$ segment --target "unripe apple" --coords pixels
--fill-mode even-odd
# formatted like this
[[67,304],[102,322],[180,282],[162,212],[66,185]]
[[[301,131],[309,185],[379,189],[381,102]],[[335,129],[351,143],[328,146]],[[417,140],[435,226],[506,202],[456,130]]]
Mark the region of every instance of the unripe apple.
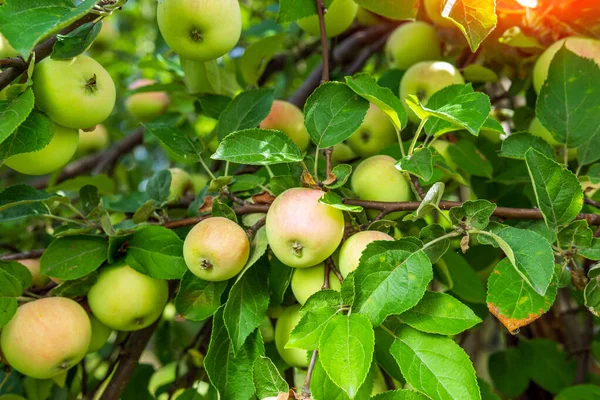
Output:
[[373,384],[372,392],[371,393],[371,397],[375,396],[388,391],[388,388],[383,375],[382,371],[378,365],[374,365]]
[[[354,20],[359,6],[352,0],[334,0],[324,16],[327,37],[335,37],[346,31],[351,25]],[[315,36],[320,36],[320,26],[317,14],[313,16],[301,19],[297,23],[303,31]]]
[[25,259],[18,262],[25,266],[30,272],[32,276],[32,283],[31,287],[36,289],[45,287],[50,281],[50,278],[40,273],[40,259]]
[[382,18],[378,15],[364,8],[359,6],[357,10],[356,19],[359,25],[364,26],[374,26],[378,25],[382,23]]
[[264,343],[269,343],[273,341],[274,339],[274,328],[272,323],[269,317],[265,316],[263,320],[263,321],[259,327]]
[[343,142],[337,144],[333,146],[332,160],[334,164],[344,163],[351,160],[358,158],[358,156],[351,148],[348,144]]
[[239,273],[245,266],[249,256],[250,248],[250,243],[245,231],[236,223],[226,218],[220,217],[212,217],[198,223],[189,232],[185,239],[183,253],[186,264],[193,274],[206,281],[222,281],[230,279]]
[[197,174],[191,174],[190,178],[192,181],[194,193],[198,193],[207,185],[210,180],[210,178],[206,175],[199,173],[195,173]]
[[445,0],[424,0],[424,4],[426,13],[430,20],[432,20],[435,25],[442,27],[455,27],[454,23],[450,20],[446,18],[442,17],[443,4],[445,4]]
[[37,64],[33,74],[33,88],[37,106],[43,111],[55,122],[66,127],[77,129],[85,129],[93,127],[103,122],[109,117],[115,105],[116,97],[115,85],[110,75],[98,62],[87,56],[81,55],[69,60],[55,60],[49,57]]
[[16,57],[18,54],[16,50],[12,47],[4,37],[0,34],[0,59],[2,59],[12,57]]
[[[555,148],[555,151],[558,153],[556,157],[558,161],[562,162],[564,158],[564,152],[563,145],[558,142],[553,136],[551,132],[542,125],[536,117],[531,122],[528,131],[533,135],[541,138]],[[573,160],[577,158],[577,148],[568,148],[568,160]]]
[[452,65],[446,62],[436,61],[429,61],[427,62],[419,62],[408,69],[402,77],[400,85],[400,98],[403,103],[408,114],[409,119],[415,123],[419,122],[419,118],[406,104],[406,97],[410,94],[414,95],[420,100],[423,105],[426,105],[429,98],[436,92],[448,86],[456,84],[465,84],[464,80],[460,72]]
[[97,318],[92,315],[88,315],[91,323],[91,337],[90,344],[88,348],[88,353],[93,353],[98,351],[105,345],[109,338],[112,332],[112,329],[100,322]]
[[288,365],[301,368],[308,366],[308,351],[306,350],[294,348],[285,348],[285,346],[289,340],[291,335],[291,332],[301,319],[300,311],[300,305],[294,305],[284,309],[284,310],[277,320],[275,330],[275,341],[276,347],[281,357]]
[[302,111],[296,106],[289,102],[281,100],[275,100],[268,115],[260,124],[260,128],[265,129],[281,130],[293,141],[300,150],[304,151],[308,146],[310,141],[310,137],[304,123],[304,116]]
[[441,45],[434,27],[422,21],[415,21],[400,25],[389,37],[386,43],[386,53],[393,67],[403,70],[406,70],[419,62],[437,60],[441,59]]
[[384,232],[376,231],[362,231],[350,236],[343,244],[340,249],[338,263],[340,272],[345,279],[350,272],[354,271],[358,267],[361,256],[367,245],[375,241],[392,241],[395,239]]
[[88,302],[93,315],[103,324],[115,330],[124,331],[133,331],[145,328],[153,323],[160,317],[168,299],[168,285],[166,281],[152,278],[135,270],[122,262],[111,266],[103,268],[99,273],[97,282],[92,286],[88,294]]
[[49,144],[41,150],[13,155],[5,160],[5,165],[14,170],[23,174],[32,175],[44,175],[55,171],[66,165],[71,159],[75,153],[77,148],[79,136],[77,130],[68,128],[55,124],[55,133]]
[[[396,161],[392,157],[385,155],[378,155],[366,159],[360,163],[353,173],[351,179],[351,189],[358,195],[360,199],[374,201],[397,202],[410,201],[413,197],[409,183],[403,174],[395,166]],[[393,219],[398,218],[403,215],[400,211],[386,215],[386,219]],[[368,210],[369,217],[373,218],[378,214],[378,210]]]
[[[310,268],[294,269],[293,276],[291,282],[291,289],[297,301],[303,306],[309,297],[321,290],[324,282],[325,270],[325,263],[321,263]],[[330,271],[329,280],[330,289],[338,291],[342,288],[338,278],[333,271]]]
[[242,29],[242,22],[240,6],[237,0],[163,0],[158,3],[157,16],[159,29],[165,41],[173,51],[183,58],[196,61],[207,61],[219,58],[229,52],[237,43],[240,37]]
[[287,190],[278,196],[268,210],[266,220],[266,231],[270,248],[279,260],[290,267],[299,268],[307,268],[322,262],[334,252],[342,240],[345,225],[343,211],[317,202],[325,194],[320,190],[301,188],[293,188]]
[[49,379],[62,373],[81,361],[87,352],[91,337],[91,325],[86,311],[76,302],[68,298],[54,297],[48,297],[24,304],[18,308],[16,313],[10,321],[3,329],[0,340],[3,356],[13,368],[25,375],[38,379]]
[[554,43],[545,50],[540,56],[536,62],[533,71],[533,82],[535,90],[538,94],[547,78],[551,62],[556,54],[564,45],[569,50],[579,56],[584,58],[593,59],[600,68],[600,41],[595,39],[575,37],[569,37],[560,40]]
[[[157,91],[155,92],[145,92],[135,93],[129,96],[125,103],[128,111],[133,117],[140,121],[144,122],[151,121],[164,114],[167,109],[170,102],[169,95],[163,91]],[[156,85],[155,81],[147,79],[138,79],[128,86],[128,90],[134,90],[146,86]]]
[[77,149],[77,153],[81,155],[102,150],[103,150],[108,146],[110,138],[106,129],[103,125],[97,125],[93,131],[87,131],[79,130],[79,140]]
[[451,145],[451,143],[445,140],[439,140],[434,141],[431,145],[444,159],[445,163],[451,168],[455,170],[457,169],[457,164],[453,160],[449,153],[448,149]]
[[170,192],[169,199],[174,200],[184,197],[187,192],[193,190],[194,185],[189,174],[185,171],[179,168],[170,168],[169,171],[171,174],[171,179]]
[[390,119],[379,107],[371,104],[363,122],[359,128],[347,141],[348,144],[354,152],[362,157],[369,157],[380,153],[385,148],[397,142],[397,137],[395,128]]

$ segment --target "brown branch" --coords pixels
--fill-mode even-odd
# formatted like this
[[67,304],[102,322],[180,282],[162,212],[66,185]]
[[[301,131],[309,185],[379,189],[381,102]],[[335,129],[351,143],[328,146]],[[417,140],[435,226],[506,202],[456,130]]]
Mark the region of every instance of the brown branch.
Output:
[[323,0],[315,0],[317,9],[317,13],[319,22],[320,30],[320,36],[322,52],[322,74],[321,83],[329,81],[330,77],[329,53],[328,50],[327,37],[325,21],[324,17],[326,10]]
[[312,375],[316,362],[318,354],[318,350],[314,350],[312,354],[310,363],[309,364],[306,376],[305,381],[302,388],[302,398],[305,399],[311,399],[312,397],[311,398],[310,384]]
[[[162,225],[169,229],[175,229],[183,227],[190,226],[194,225],[206,219],[211,217],[211,215],[201,215],[203,216],[192,217],[174,221],[170,221]],[[237,215],[242,215],[254,213],[264,213],[268,211],[269,205],[267,204],[247,204],[243,206],[234,207],[234,210]]]
[[584,203],[592,206],[596,208],[600,209],[600,201],[596,201],[588,198],[584,198]]
[[10,261],[15,261],[27,259],[36,259],[40,257],[44,253],[45,249],[35,249],[37,250],[33,250],[20,253],[4,255],[0,256],[0,260],[5,262]]
[[351,64],[344,70],[344,75],[353,75],[361,71],[369,59],[376,53],[382,50],[391,32],[391,31],[386,33],[373,44],[362,49]]
[[329,178],[332,173],[333,166],[332,157],[333,151],[333,147],[330,147],[323,150],[323,154],[325,158],[326,162],[326,180],[329,180]]
[[251,238],[255,235],[258,230],[266,224],[266,217],[259,219],[254,225],[253,225],[246,230],[247,235]]
[[424,199],[426,195],[426,192],[421,185],[417,176],[410,174],[410,176],[412,183],[414,186],[418,194],[421,199]]

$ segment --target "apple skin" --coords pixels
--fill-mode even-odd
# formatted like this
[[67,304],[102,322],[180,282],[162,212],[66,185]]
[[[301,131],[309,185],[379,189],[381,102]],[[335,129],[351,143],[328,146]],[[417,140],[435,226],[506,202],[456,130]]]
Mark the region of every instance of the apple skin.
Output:
[[77,154],[81,155],[102,150],[108,147],[110,139],[108,133],[106,129],[103,125],[97,125],[93,131],[87,131],[79,130],[79,140],[77,150]]
[[168,285],[166,281],[152,278],[139,272],[122,262],[111,266],[103,268],[99,273],[97,282],[92,286],[88,294],[88,302],[93,315],[103,324],[115,330],[122,331],[134,331],[142,329],[154,323],[161,315],[168,300]]
[[451,28],[456,27],[452,21],[443,17],[442,16],[442,4],[446,1],[442,0],[424,0],[424,4],[426,13],[430,20],[436,25],[442,27],[447,27]]
[[[291,289],[297,301],[303,306],[309,297],[321,290],[324,282],[325,268],[325,263],[321,263],[310,268],[294,269],[293,276],[291,282]],[[333,271],[330,271],[329,281],[330,289],[340,291],[341,287],[339,280]]]
[[0,59],[2,59],[12,57],[16,57],[18,54],[16,50],[12,47],[4,37],[0,34]]
[[303,368],[308,367],[308,351],[306,350],[294,348],[285,348],[285,346],[289,340],[291,332],[301,319],[300,311],[300,305],[295,305],[285,308],[277,320],[275,328],[275,342],[277,350],[284,361],[289,365],[294,367]]
[[[334,0],[330,7],[327,10],[324,17],[327,37],[331,38],[339,35],[347,30],[352,24],[357,13],[358,5],[352,0]],[[301,29],[310,34],[316,36],[320,36],[320,26],[317,14],[312,16],[298,20],[297,23]]]
[[379,154],[385,148],[397,142],[397,137],[395,128],[390,119],[379,107],[371,104],[363,122],[357,131],[351,137],[346,140],[348,144],[356,154],[362,157],[367,157]]
[[289,102],[281,100],[275,100],[272,105],[269,115],[260,123],[260,128],[264,129],[281,130],[293,141],[300,150],[305,151],[310,143],[310,136],[304,124],[304,113],[296,106]]
[[356,20],[360,26],[374,26],[382,23],[382,19],[379,15],[372,12],[360,6],[357,8]]
[[307,268],[321,263],[334,252],[342,240],[345,223],[342,211],[317,202],[325,194],[320,190],[301,188],[293,188],[287,190],[278,196],[268,210],[266,220],[266,233],[271,250],[280,261],[293,268]]
[[[358,195],[360,199],[366,200],[377,201],[396,202],[409,201],[413,199],[413,195],[409,183],[403,174],[395,166],[396,162],[392,157],[385,155],[373,156],[362,161],[354,171],[351,178],[351,185],[352,191]],[[396,219],[403,215],[402,211],[387,214],[386,219]],[[367,213],[370,218],[374,218],[378,214],[378,210],[369,210]]]
[[68,298],[54,297],[49,297],[33,301],[20,306],[11,321],[4,327],[0,339],[3,356],[13,368],[25,375],[38,379],[48,379],[56,376],[64,372],[81,361],[87,352],[91,337],[91,325],[86,311],[76,302]]
[[[170,102],[170,99],[167,93],[163,91],[158,91],[156,92],[147,92],[135,93],[128,97],[125,104],[129,114],[139,121],[146,122],[151,121],[164,114],[167,109]],[[131,84],[128,88],[130,90],[134,90],[146,86],[150,86],[156,84],[156,81],[145,79],[138,79]]]
[[[548,130],[541,124],[537,118],[534,118],[531,122],[528,131],[533,135],[541,138],[555,148],[556,152],[561,154],[557,154],[556,157],[557,161],[562,162],[564,158],[563,145],[558,142],[552,135],[552,133]],[[568,148],[568,160],[571,161],[577,159],[577,148]]]
[[158,3],[157,16],[159,29],[165,41],[173,51],[185,59],[197,61],[207,61],[219,58],[229,52],[237,43],[241,35],[242,27],[241,9],[238,0],[164,0]]
[[170,194],[169,199],[173,201],[185,196],[188,191],[193,191],[194,185],[190,176],[187,172],[179,168],[170,168],[169,171],[171,173],[171,177]]
[[198,193],[208,184],[211,179],[206,175],[198,173],[196,174],[191,174],[190,178],[192,182],[193,186],[194,193]]
[[450,155],[448,149],[451,145],[451,143],[445,140],[438,139],[430,145],[444,158],[445,163],[450,167],[455,170],[457,169],[457,164],[453,160]]
[[30,272],[32,276],[32,285],[29,287],[37,289],[45,287],[50,281],[50,278],[40,273],[40,259],[24,259],[19,261],[19,263],[25,266]]
[[263,321],[259,327],[264,343],[268,343],[273,342],[274,338],[274,328],[272,323],[269,317],[267,315],[263,320]]
[[206,281],[225,281],[237,275],[245,266],[249,256],[250,248],[250,243],[245,231],[236,223],[226,218],[220,217],[212,217],[200,222],[193,227],[185,239],[183,252],[185,261],[188,267],[193,274]]
[[109,327],[100,322],[97,318],[92,315],[89,315],[91,326],[92,331],[90,344],[87,351],[89,353],[93,353],[98,351],[105,345],[109,338],[113,330]]
[[533,84],[535,89],[538,94],[547,78],[551,62],[558,51],[565,45],[567,49],[584,58],[593,59],[600,68],[600,40],[576,37],[569,37],[560,40],[554,43],[545,50],[536,61],[533,71]]
[[33,88],[37,106],[49,116],[56,123],[69,128],[80,129],[85,129],[93,127],[105,121],[111,113],[115,105],[116,97],[115,85],[110,75],[97,61],[85,55],[81,55],[69,60],[54,60],[48,57],[36,65],[33,75]]
[[385,50],[388,58],[393,67],[403,70],[407,70],[412,66],[420,62],[436,60],[441,59],[441,45],[434,27],[422,21],[415,21],[403,24],[396,28],[386,42]]
[[400,85],[400,98],[407,112],[409,118],[414,124],[420,121],[416,114],[407,106],[405,99],[410,94],[417,96],[423,105],[426,105],[429,98],[436,92],[448,86],[456,84],[464,84],[465,82],[460,72],[452,65],[446,62],[438,61],[424,61],[416,64],[409,68],[402,77]]
[[338,265],[340,272],[345,279],[350,272],[354,271],[358,267],[360,258],[367,245],[375,241],[394,241],[393,237],[383,232],[377,231],[362,231],[350,236],[343,244],[340,249]]
[[333,146],[332,160],[334,164],[344,163],[348,161],[353,160],[359,157],[352,149],[348,144],[343,142],[337,144]]
[[49,144],[41,150],[13,155],[5,160],[5,165],[14,170],[23,174],[30,175],[44,175],[55,171],[63,167],[71,160],[77,149],[79,137],[77,130],[68,128],[55,124],[55,133]]

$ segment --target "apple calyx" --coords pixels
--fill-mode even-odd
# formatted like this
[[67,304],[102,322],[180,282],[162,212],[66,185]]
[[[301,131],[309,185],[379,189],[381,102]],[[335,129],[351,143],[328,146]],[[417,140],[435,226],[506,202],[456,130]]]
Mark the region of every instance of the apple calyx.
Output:
[[92,74],[94,75],[84,84],[86,90],[92,93],[96,92],[98,90],[97,85],[97,79],[96,74]]
[[362,131],[360,134],[360,138],[363,143],[367,143],[370,140],[371,136],[370,132],[366,131]]
[[301,258],[302,256],[302,254],[303,246],[297,241],[292,244],[292,249],[293,253],[296,257]]
[[190,38],[195,42],[203,42],[203,37],[201,33],[198,29],[194,28],[190,33]]
[[207,259],[203,259],[200,264],[202,270],[207,270],[213,267],[212,263],[208,260]]

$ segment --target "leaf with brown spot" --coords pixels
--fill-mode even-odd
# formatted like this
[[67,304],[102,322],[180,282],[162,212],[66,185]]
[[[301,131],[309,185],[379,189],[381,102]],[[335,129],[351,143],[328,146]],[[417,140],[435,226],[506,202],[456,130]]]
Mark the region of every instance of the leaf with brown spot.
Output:
[[274,196],[270,193],[266,191],[253,195],[252,198],[255,204],[270,204],[275,200],[275,196]]
[[206,196],[205,195],[203,204],[199,207],[198,211],[201,213],[212,212],[212,208],[214,201],[214,197],[212,196]]

